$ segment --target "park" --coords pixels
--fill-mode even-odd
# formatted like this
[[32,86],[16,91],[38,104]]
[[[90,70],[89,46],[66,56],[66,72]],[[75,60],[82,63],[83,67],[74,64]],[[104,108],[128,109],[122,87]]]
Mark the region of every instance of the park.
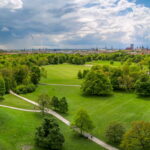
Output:
[[[4,95],[4,100],[1,100],[0,105],[9,106],[15,108],[19,108],[24,109],[19,111],[20,110],[5,107],[1,107],[0,110],[1,123],[0,130],[0,141],[1,149],[9,150],[13,148],[15,150],[25,149],[36,150],[41,148],[36,147],[34,142],[35,130],[40,124],[43,119],[42,115],[39,111],[40,107],[34,105],[34,103],[38,103],[38,98],[40,94],[44,94],[49,96],[51,98],[55,96],[59,98],[65,97],[67,99],[68,107],[68,112],[64,114],[59,113],[65,119],[72,123],[77,113],[80,109],[84,109],[88,114],[93,122],[94,128],[90,133],[93,137],[95,137],[99,139],[111,146],[117,149],[118,145],[110,143],[109,142],[106,136],[106,128],[113,122],[118,122],[122,124],[127,129],[131,128],[131,123],[135,121],[142,121],[149,122],[150,120],[149,116],[150,112],[150,108],[149,97],[143,97],[137,96],[136,92],[128,91],[113,91],[113,94],[108,96],[104,95],[105,96],[92,95],[94,96],[83,95],[81,89],[84,79],[79,79],[77,75],[79,71],[90,70],[94,65],[107,66],[120,67],[122,62],[116,61],[112,62],[107,60],[101,61],[94,61],[88,62],[84,64],[79,65],[66,63],[60,64],[56,64],[42,65],[42,69],[46,74],[46,76],[42,76],[36,88],[33,92],[26,93],[24,94],[22,93],[19,95],[34,102],[32,104],[28,102],[23,100],[17,96],[11,93]],[[48,117],[56,119],[65,138],[65,142],[62,148],[66,150],[85,149],[90,149],[100,150],[107,149],[107,146],[99,145],[88,139],[87,138],[79,137],[72,128],[67,126],[64,122],[52,114],[44,114]],[[34,111],[28,112],[23,110],[34,110]]]

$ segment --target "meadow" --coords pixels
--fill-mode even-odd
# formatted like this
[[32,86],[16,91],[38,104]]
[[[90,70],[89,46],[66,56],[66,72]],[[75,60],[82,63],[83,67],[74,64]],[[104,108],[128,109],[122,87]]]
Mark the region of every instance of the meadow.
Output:
[[[64,96],[67,98],[69,106],[69,110],[68,115],[63,116],[65,117],[71,121],[73,121],[73,119],[76,113],[79,109],[85,109],[89,114],[94,122],[95,128],[92,134],[106,141],[104,133],[106,128],[109,124],[110,123],[114,121],[118,121],[122,123],[127,127],[128,129],[133,121],[142,120],[149,121],[150,119],[149,117],[150,113],[150,105],[149,98],[143,98],[137,97],[137,95],[133,93],[119,92],[114,92],[113,96],[105,97],[98,97],[94,96],[90,97],[86,97],[82,95],[80,87],[70,87],[58,85],[39,85],[39,86],[35,92],[28,94],[22,96],[24,96],[35,101],[37,101],[38,96],[42,93],[48,94],[50,96],[57,96],[60,98]],[[44,66],[47,71],[47,79],[43,79],[42,78],[41,83],[58,84],[81,84],[83,80],[78,80],[77,78],[77,74],[78,70],[81,70],[87,68],[91,68],[84,65],[84,66],[71,65],[67,64],[64,64],[60,65],[54,65]]]
[[[39,113],[23,112],[17,110],[13,110],[6,108],[0,108],[0,150],[43,150],[34,146],[34,137],[36,128],[41,124],[43,118]],[[77,137],[72,131],[72,130],[61,122],[57,120],[60,126],[61,131],[63,134],[65,138],[65,143],[63,147],[64,150],[77,150],[77,149],[81,150],[85,149],[90,150],[94,149],[95,150],[105,150],[94,143],[82,138]],[[51,117],[53,116],[48,116]]]
[[[114,92],[112,96],[106,97],[86,97],[82,95],[80,87],[71,87],[59,85],[39,85],[35,92],[23,95],[23,96],[35,101],[37,101],[39,95],[44,93],[49,95],[50,97],[54,96],[58,96],[60,98],[64,96],[67,98],[69,106],[69,113],[63,116],[72,122],[75,116],[77,111],[81,109],[85,109],[90,116],[96,128],[92,131],[92,134],[105,141],[107,141],[104,134],[106,128],[111,122],[118,121],[124,124],[128,129],[133,121],[141,120],[150,121],[150,103],[149,98],[143,98],[137,97],[134,93],[118,92]],[[13,148],[13,150],[20,150],[24,146],[28,146],[28,145],[33,147],[31,150],[40,150],[32,146],[34,145],[34,135],[36,127],[40,125],[42,118],[40,114],[31,113],[27,112],[22,112],[15,110],[11,110],[7,108],[0,108],[0,120],[2,120],[0,123],[0,149],[9,150]],[[77,85],[81,85],[83,80],[77,79],[77,74],[79,70],[90,69],[91,65],[98,64],[111,64],[107,61],[101,62],[94,62],[89,65],[72,65],[68,64],[52,65],[43,66],[47,72],[47,78],[42,78],[40,83],[56,84]],[[63,150],[81,150],[85,149],[90,150],[102,150],[104,149],[95,144],[85,139],[79,138],[75,136],[71,129],[59,121],[58,122],[66,140]],[[35,107],[11,95],[6,95],[4,101],[0,102],[0,104],[22,108],[31,109]],[[116,66],[120,65],[117,61],[112,65]]]

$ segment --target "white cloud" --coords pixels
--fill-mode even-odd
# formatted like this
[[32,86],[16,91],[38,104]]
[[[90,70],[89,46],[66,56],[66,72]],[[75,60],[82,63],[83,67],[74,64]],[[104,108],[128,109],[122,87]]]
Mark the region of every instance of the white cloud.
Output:
[[0,30],[3,32],[8,32],[10,30],[6,27],[4,27]]
[[[137,35],[141,34],[142,37],[144,33],[145,34],[150,34],[150,8],[139,5],[136,4],[135,1],[130,2],[127,0],[92,0],[94,1],[88,0],[73,0],[73,2],[79,7],[76,11],[66,15],[62,17],[66,19],[70,19],[73,17],[78,19],[76,21],[83,24],[77,31],[78,35],[82,37],[91,34],[100,35],[98,36],[100,39],[104,39],[109,41],[113,39],[119,42],[126,44],[133,42],[138,42],[138,39],[136,39]],[[91,7],[85,7],[86,5],[90,5],[91,4]],[[92,6],[92,4],[91,3],[95,3],[97,4]],[[139,26],[141,27],[139,31]],[[144,36],[147,37],[149,36]]]
[[12,10],[14,10],[19,9],[23,7],[23,3],[22,0],[0,0],[0,8],[8,8]]
[[[25,10],[29,10],[26,17],[25,13],[24,18],[26,19],[18,20],[17,17],[12,19],[16,20],[14,27],[15,27],[15,31],[13,32],[11,27],[13,37],[13,41],[11,41],[9,47],[16,46],[20,48],[24,46],[29,48],[33,46],[37,47],[42,45],[46,47],[52,47],[52,46],[56,48],[61,46],[72,47],[72,45],[78,44],[84,46],[94,47],[96,42],[100,45],[104,45],[107,43],[114,46],[118,47],[118,45],[127,45],[133,42],[138,45],[144,43],[144,41],[150,41],[150,8],[144,6],[136,4],[135,0],[129,2],[129,0],[64,0],[45,0],[39,0],[35,1],[27,0],[0,0],[0,8],[9,8],[13,10],[18,9],[23,7],[23,1]],[[4,28],[0,29],[5,31],[8,29]],[[19,37],[19,35],[23,35],[23,37]],[[7,28],[10,26],[6,24]],[[24,30],[26,33],[22,34]],[[92,42],[94,43],[92,46]]]

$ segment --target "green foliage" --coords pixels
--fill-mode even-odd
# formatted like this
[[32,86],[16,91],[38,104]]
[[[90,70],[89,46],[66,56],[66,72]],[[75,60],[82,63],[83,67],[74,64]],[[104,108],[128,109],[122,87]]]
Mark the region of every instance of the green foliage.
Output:
[[3,101],[4,99],[4,97],[2,96],[0,96],[0,101]]
[[39,67],[35,66],[33,68],[32,66],[31,73],[31,82],[34,84],[38,84],[40,80],[41,75],[41,71],[40,71]]
[[112,94],[112,89],[113,91],[111,83],[108,77],[102,72],[98,70],[91,70],[87,75],[84,82],[83,83],[81,89],[82,87],[82,90],[83,94],[88,95],[98,95],[103,96]]
[[109,142],[115,144],[120,144],[122,140],[123,136],[125,132],[125,128],[124,127],[121,123],[115,122],[114,122],[110,124],[107,128],[105,132],[105,135]]
[[23,82],[28,76],[29,72],[29,68],[25,65],[21,65],[19,66],[14,68],[14,72],[13,70],[14,74],[13,72],[14,78],[15,80],[18,85],[21,84],[23,84]]
[[124,150],[149,150],[150,148],[150,122],[138,121],[140,122],[135,122],[132,124],[132,128],[128,131],[126,133],[124,136],[121,146]]
[[89,71],[90,70],[83,70],[82,77],[85,78],[87,74]]
[[59,112],[62,113],[67,113],[68,111],[68,105],[67,101],[65,97],[64,97],[60,99],[59,104]]
[[62,97],[59,101],[58,97],[54,96],[53,96],[51,100],[51,105],[54,110],[57,111],[61,113],[67,113],[68,111],[68,105],[67,101],[65,97]]
[[64,136],[63,135],[60,131],[59,125],[58,125],[54,119],[51,119],[45,118],[42,124],[39,128],[37,128],[35,135],[35,142],[38,147],[46,149],[55,150],[61,150],[64,142],[65,142]]
[[113,87],[114,90],[120,90],[120,83],[119,79],[122,75],[123,73],[121,69],[122,68],[112,68],[111,71],[110,75],[111,83]]
[[79,70],[78,73],[78,79],[82,79],[83,78],[81,70]]
[[19,85],[13,90],[18,94],[22,94],[31,93],[35,91],[36,87],[34,84],[29,84],[27,85]]
[[45,108],[48,108],[50,105],[50,97],[46,94],[42,94],[40,95],[39,95],[38,99],[39,107],[42,112],[43,116],[45,112]]
[[5,82],[2,76],[0,74],[0,96],[4,96],[4,95],[6,91]]
[[149,75],[142,75],[138,81],[136,83],[135,87],[136,93],[140,96],[150,96],[150,79]]
[[54,96],[53,96],[51,100],[51,105],[54,109],[55,111],[59,111],[59,103],[60,105],[58,97]]
[[93,122],[91,120],[89,116],[85,110],[79,110],[77,113],[76,117],[73,123],[72,124],[73,127],[75,127],[79,128],[80,132],[81,136],[83,132],[84,131],[88,131],[86,132],[93,130],[94,128]]

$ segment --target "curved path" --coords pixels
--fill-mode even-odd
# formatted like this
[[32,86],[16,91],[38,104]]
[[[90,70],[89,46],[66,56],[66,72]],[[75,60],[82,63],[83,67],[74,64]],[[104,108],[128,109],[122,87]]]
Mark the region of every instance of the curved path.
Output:
[[4,105],[0,105],[0,107],[8,108],[12,109],[17,110],[28,112],[41,112],[41,110],[31,110],[25,109],[14,107]]
[[[94,142],[104,148],[108,150],[118,150],[117,148],[113,147],[110,145],[95,137],[90,134],[85,132],[85,133],[82,134],[90,140]],[[47,113],[52,115],[67,125],[70,126],[71,123],[63,117],[54,111],[50,109],[46,108],[45,111]],[[17,94],[12,91],[10,91],[11,94],[18,97],[19,98],[34,105],[39,106],[39,104],[35,102],[24,97]],[[78,132],[79,132],[79,129],[78,128],[74,129]]]

